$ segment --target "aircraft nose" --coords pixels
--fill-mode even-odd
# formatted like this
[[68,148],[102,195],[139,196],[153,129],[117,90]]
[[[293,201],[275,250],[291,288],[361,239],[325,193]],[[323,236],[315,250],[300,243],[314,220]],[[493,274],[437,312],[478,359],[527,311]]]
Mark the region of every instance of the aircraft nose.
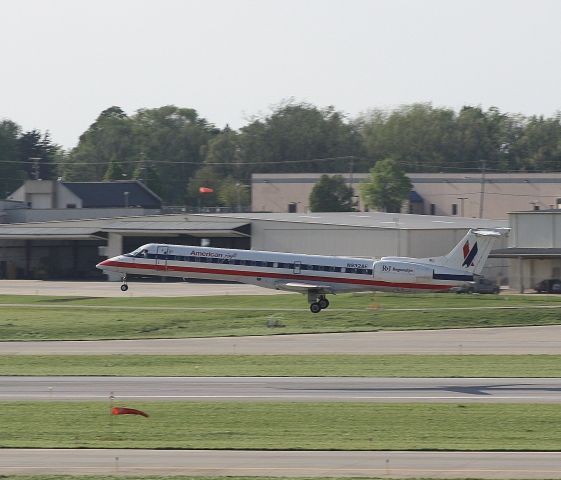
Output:
[[111,262],[111,259],[107,259],[101,262],[96,265],[96,268],[101,269],[105,268],[109,266]]

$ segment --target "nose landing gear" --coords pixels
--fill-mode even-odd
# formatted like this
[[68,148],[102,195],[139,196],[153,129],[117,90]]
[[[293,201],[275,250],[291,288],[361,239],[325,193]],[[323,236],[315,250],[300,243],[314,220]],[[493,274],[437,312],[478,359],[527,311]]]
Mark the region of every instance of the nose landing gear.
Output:
[[128,289],[128,287],[126,275],[122,277],[122,282],[123,282],[121,286],[120,287],[121,291],[126,292]]

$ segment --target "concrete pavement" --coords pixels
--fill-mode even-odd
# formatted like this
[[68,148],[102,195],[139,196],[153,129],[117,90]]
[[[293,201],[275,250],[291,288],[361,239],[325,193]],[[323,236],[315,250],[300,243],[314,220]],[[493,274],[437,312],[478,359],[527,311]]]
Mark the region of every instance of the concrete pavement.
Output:
[[0,449],[0,473],[5,474],[52,474],[156,475],[232,476],[347,477],[408,478],[406,477],[509,479],[561,479],[561,455],[556,452],[405,452],[364,451],[360,452],[312,451],[221,451],[199,450],[167,450],[81,449],[73,450],[59,449]]

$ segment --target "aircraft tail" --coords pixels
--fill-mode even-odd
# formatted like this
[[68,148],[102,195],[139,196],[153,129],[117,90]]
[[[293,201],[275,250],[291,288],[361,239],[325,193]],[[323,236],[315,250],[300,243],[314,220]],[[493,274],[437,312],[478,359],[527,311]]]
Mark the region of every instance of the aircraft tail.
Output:
[[432,259],[432,261],[441,265],[452,269],[461,270],[475,274],[480,274],[496,239],[507,234],[510,229],[506,228],[499,228],[495,229],[471,229],[453,249],[450,253],[442,257]]

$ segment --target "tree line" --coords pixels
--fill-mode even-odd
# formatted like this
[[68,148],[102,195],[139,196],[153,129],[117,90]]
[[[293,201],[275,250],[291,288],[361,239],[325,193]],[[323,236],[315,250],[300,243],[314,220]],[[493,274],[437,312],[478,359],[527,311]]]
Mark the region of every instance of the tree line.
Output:
[[[252,119],[240,129],[218,128],[193,109],[170,105],[152,109],[141,109],[129,116],[118,106],[106,108],[80,137],[77,146],[68,151],[53,143],[49,134],[34,130],[25,132],[11,120],[0,121],[0,193],[4,196],[17,188],[25,178],[55,179],[61,177],[67,181],[87,181],[141,179],[169,205],[246,205],[250,202],[248,185],[252,173],[280,173],[319,172],[326,173],[367,172],[382,160],[391,160],[405,172],[455,172],[481,170],[502,172],[513,171],[561,171],[561,113],[550,117],[502,113],[493,107],[487,110],[474,106],[465,106],[458,111],[429,104],[412,104],[389,110],[372,110],[353,119],[332,107],[322,108],[306,103],[286,102],[271,109],[269,113]],[[212,188],[213,192],[199,194],[201,186]]]

